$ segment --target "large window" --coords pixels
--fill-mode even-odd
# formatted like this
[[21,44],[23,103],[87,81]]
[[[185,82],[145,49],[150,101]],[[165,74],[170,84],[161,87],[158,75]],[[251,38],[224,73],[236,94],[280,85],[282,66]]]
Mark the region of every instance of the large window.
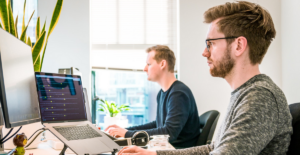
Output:
[[[95,94],[101,98],[117,102],[119,104],[127,103],[132,107],[132,111],[123,113],[129,120],[129,125],[137,125],[149,122],[155,120],[156,112],[156,96],[160,88],[156,83],[147,81],[147,75],[142,71],[146,63],[146,59],[147,53],[144,51],[149,47],[159,44],[168,46],[174,51],[176,57],[176,0],[91,0],[91,64],[95,73],[94,83],[95,83]],[[96,111],[96,117],[99,124],[103,123],[104,113]]]
[[[131,111],[122,112],[122,116],[125,116],[128,120],[128,125],[131,126],[145,123],[151,121],[155,120],[156,104],[156,96],[160,88],[158,84],[153,82],[148,82],[146,73],[133,71],[121,71],[109,70],[97,69],[99,70],[94,70],[95,74],[95,78],[96,94],[99,98],[109,101],[113,101],[117,103],[126,104],[130,105]],[[105,113],[97,111],[96,120],[97,125],[103,127]],[[96,109],[100,108],[99,107],[99,100],[97,103]]]

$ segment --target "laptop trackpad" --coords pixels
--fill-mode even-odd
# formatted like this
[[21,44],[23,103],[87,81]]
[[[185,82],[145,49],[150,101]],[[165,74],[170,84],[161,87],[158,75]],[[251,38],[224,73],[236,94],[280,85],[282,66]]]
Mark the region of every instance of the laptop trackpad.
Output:
[[[111,149],[104,144],[99,138],[92,138],[92,139],[76,141],[69,141],[69,142],[72,146],[69,146],[75,149],[73,150],[78,154],[96,154],[100,153],[109,152],[113,150]],[[73,145],[75,147],[72,147]]]

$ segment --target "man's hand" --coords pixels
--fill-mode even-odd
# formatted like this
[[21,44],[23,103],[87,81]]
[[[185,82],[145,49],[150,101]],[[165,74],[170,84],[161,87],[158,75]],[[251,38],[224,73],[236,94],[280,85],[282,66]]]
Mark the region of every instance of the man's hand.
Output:
[[125,147],[117,153],[119,154],[117,155],[157,155],[157,153],[153,151],[143,149],[139,147],[135,146],[131,146],[129,147]]
[[127,130],[116,125],[111,125],[107,127],[104,131],[109,133],[110,135],[118,138],[119,137],[125,137],[125,135],[128,130]]

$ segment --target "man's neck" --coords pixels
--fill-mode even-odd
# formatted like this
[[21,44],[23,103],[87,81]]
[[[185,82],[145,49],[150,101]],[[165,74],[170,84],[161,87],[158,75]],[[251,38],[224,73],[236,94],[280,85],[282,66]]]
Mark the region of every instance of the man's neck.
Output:
[[225,78],[225,79],[229,84],[233,91],[239,87],[253,77],[259,74],[260,74],[259,67],[259,65],[257,64],[255,65],[247,65],[238,67],[238,65],[235,66],[232,70]]
[[162,75],[159,81],[156,82],[161,86],[161,87],[164,92],[168,90],[177,79],[175,77],[174,73],[172,73],[168,72],[168,73],[163,75],[163,77]]

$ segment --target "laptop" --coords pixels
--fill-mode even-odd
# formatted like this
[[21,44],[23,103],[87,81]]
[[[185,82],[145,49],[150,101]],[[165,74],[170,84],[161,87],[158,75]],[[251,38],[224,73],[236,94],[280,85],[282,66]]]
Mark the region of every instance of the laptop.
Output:
[[112,152],[116,149],[119,150],[122,148],[118,145],[105,134],[94,126],[88,119],[86,109],[85,102],[82,85],[81,77],[77,75],[71,75],[50,73],[36,72],[35,75],[38,94],[41,119],[42,124],[68,147],[75,153],[79,155],[92,154],[98,154],[106,152]]

